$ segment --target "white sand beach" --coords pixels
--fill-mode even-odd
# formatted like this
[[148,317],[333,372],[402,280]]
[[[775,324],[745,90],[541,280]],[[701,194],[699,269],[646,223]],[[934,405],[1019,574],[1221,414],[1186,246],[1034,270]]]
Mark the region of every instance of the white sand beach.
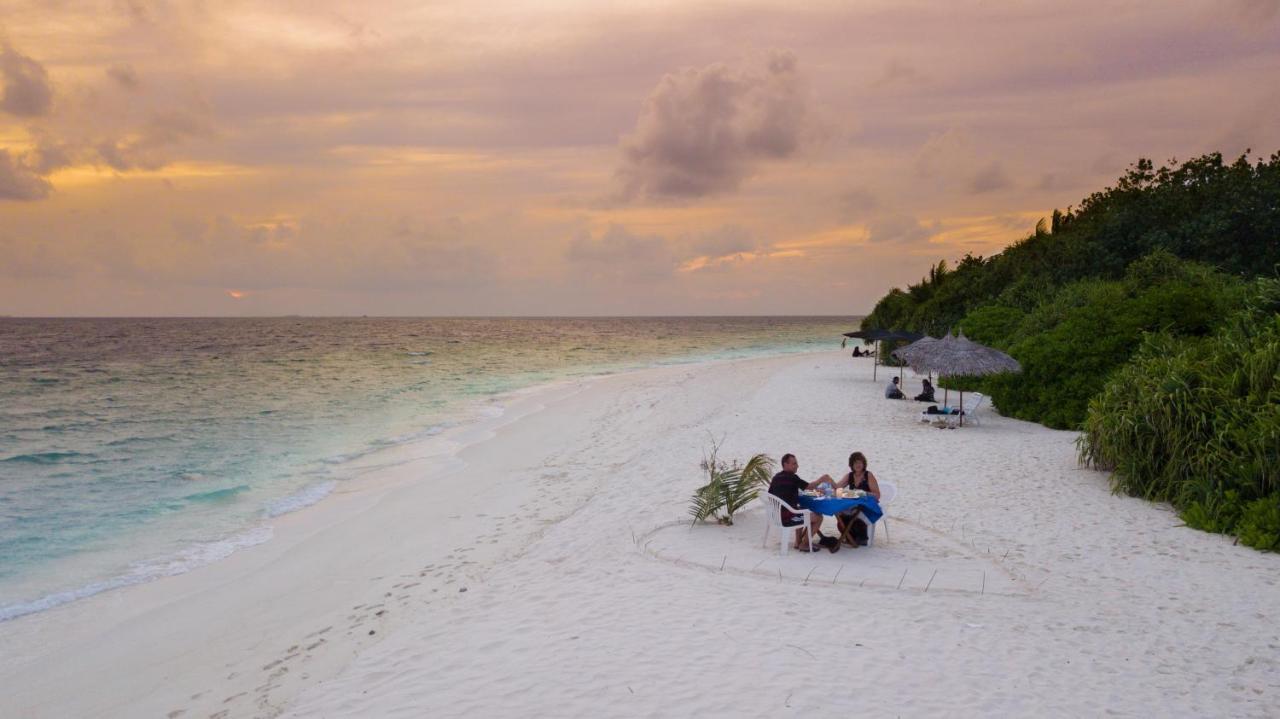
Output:
[[[547,387],[503,398],[501,416],[360,460],[364,473],[318,505],[273,520],[274,538],[207,567],[0,624],[0,717],[156,717],[745,716],[870,713],[901,716],[1275,716],[1280,714],[1280,557],[1233,545],[1229,538],[1188,529],[1168,507],[1110,494],[1106,475],[1077,467],[1073,435],[983,412],[981,425],[943,431],[917,422],[921,403],[885,401],[869,362],[836,352],[658,368]],[[703,480],[697,465],[712,438],[723,438],[722,458],[797,453],[803,478],[842,473],[851,450],[866,452],[872,471],[900,488],[875,547],[779,557],[777,543],[761,547],[762,509],[754,503],[733,527],[689,526],[686,500]]]

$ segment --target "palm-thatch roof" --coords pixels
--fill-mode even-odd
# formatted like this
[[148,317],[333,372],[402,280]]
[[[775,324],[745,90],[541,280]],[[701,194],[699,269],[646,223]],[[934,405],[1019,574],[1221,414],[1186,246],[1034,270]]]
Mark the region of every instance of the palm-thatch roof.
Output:
[[908,345],[895,350],[892,354],[896,357],[906,362],[917,373],[929,372],[924,363],[924,359],[930,347],[941,340],[929,336],[925,336]]
[[949,334],[942,339],[928,344],[905,359],[912,364],[913,369],[931,371],[943,376],[988,375],[1004,372],[1021,372],[1021,366],[1015,359],[1005,353],[965,338],[963,334],[956,336]]

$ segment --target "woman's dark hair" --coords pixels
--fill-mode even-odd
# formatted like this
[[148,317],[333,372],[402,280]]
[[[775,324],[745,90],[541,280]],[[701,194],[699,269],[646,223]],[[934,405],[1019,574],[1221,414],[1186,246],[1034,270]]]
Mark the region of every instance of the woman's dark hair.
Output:
[[855,468],[855,462],[858,460],[862,460],[864,467],[864,471],[868,471],[868,466],[866,458],[861,452],[854,452],[849,456],[848,465],[852,472]]

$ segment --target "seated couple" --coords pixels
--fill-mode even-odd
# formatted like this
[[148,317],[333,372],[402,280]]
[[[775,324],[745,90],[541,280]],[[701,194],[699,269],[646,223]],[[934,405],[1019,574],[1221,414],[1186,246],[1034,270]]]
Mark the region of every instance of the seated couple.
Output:
[[[899,378],[893,377],[885,389],[885,398],[892,399],[905,399],[905,395],[900,388],[899,382]],[[915,401],[923,401],[934,402],[934,387],[928,378],[922,380],[922,392],[914,397]]]
[[[817,489],[827,486],[837,489],[845,487],[862,490],[879,500],[880,492],[875,476],[867,470],[867,460],[861,452],[853,452],[849,458],[850,472],[837,482],[826,474],[812,482],[806,482],[796,475],[799,466],[795,454],[785,454],[782,458],[782,470],[773,477],[768,491],[789,506],[797,507],[801,489]],[[836,515],[838,529],[843,537],[849,524],[855,546],[865,546],[867,542],[866,524],[862,521],[854,521],[860,512],[860,507]],[[780,511],[783,525],[797,527],[795,542],[795,547],[802,551],[811,551],[810,538],[805,537],[802,516],[788,511],[785,507]],[[816,539],[811,550],[818,551],[821,546],[833,553],[839,550],[839,540],[834,537],[825,536],[820,531],[823,515],[812,512],[810,530]]]

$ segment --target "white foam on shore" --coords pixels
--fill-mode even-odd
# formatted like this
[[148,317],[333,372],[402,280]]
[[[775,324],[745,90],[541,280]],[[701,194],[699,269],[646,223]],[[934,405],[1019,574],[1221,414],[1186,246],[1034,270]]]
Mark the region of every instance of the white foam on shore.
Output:
[[223,539],[196,543],[173,555],[136,563],[127,573],[101,581],[90,583],[74,589],[49,594],[32,601],[0,606],[0,623],[57,607],[109,591],[135,585],[164,577],[175,576],[229,557],[238,550],[266,542],[272,537],[272,528],[268,526],[259,526]]
[[338,484],[337,480],[331,480],[311,485],[295,493],[270,502],[264,510],[264,517],[271,518],[296,511],[315,504],[329,495]]

